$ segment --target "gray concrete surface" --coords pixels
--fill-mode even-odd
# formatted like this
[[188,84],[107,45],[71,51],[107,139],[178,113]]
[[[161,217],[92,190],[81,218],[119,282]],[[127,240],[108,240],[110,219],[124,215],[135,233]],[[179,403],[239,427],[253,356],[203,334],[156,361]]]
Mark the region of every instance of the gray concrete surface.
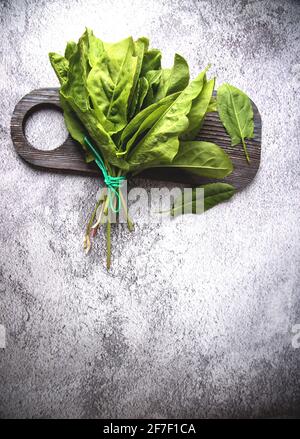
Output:
[[[300,4],[296,1],[150,1],[73,1],[1,1],[0,126],[1,209],[0,214],[0,324],[6,328],[6,349],[0,349],[0,413],[3,418],[106,417],[271,417],[300,415],[300,350],[292,346],[292,327],[300,322],[299,264],[300,260],[299,221],[300,113],[299,102],[300,80]],[[246,91],[256,103],[262,115],[263,133],[261,168],[253,184],[226,204],[197,217],[186,216],[183,221],[139,227],[132,236],[124,229],[115,232],[113,239],[113,268],[108,274],[105,268],[103,237],[87,258],[82,251],[82,237],[87,216],[93,204],[97,186],[96,179],[39,172],[28,167],[15,155],[10,136],[10,119],[15,103],[33,88],[56,86],[57,82],[47,58],[48,51],[62,51],[67,40],[79,37],[86,25],[103,39],[113,41],[129,35],[150,37],[153,45],[162,48],[167,65],[177,50],[189,60],[193,76],[210,61],[220,83],[227,80]],[[66,135],[60,116],[45,114],[29,122],[28,135],[43,148],[58,143]]]

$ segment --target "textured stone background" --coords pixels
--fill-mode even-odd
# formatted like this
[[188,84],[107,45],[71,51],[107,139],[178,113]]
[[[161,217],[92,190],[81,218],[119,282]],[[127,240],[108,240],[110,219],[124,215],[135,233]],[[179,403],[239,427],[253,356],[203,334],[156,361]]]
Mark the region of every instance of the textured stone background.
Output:
[[[0,349],[0,412],[2,417],[256,417],[298,416],[300,404],[300,350],[292,347],[292,326],[300,322],[299,266],[300,258],[299,210],[300,124],[299,98],[300,82],[300,3],[296,1],[145,1],[51,1],[1,1],[0,126],[1,209],[0,214],[0,324],[6,325],[7,349]],[[10,137],[10,119],[14,106],[23,95],[35,88],[58,85],[47,58],[48,51],[62,51],[67,40],[78,38],[87,25],[104,39],[115,41],[130,34],[150,36],[153,45],[162,48],[167,65],[177,50],[189,60],[193,76],[210,61],[220,83],[228,80],[246,91],[256,103],[263,117],[262,166],[253,184],[229,202],[202,215],[156,226],[140,227],[131,236],[124,228],[113,235],[113,269],[108,274],[104,265],[104,247],[101,238],[88,258],[82,253],[82,236],[87,215],[92,206],[97,188],[96,179],[43,173],[29,168],[16,156]],[[28,124],[28,136],[43,147],[58,145],[65,135],[61,116],[53,113],[37,116]]]

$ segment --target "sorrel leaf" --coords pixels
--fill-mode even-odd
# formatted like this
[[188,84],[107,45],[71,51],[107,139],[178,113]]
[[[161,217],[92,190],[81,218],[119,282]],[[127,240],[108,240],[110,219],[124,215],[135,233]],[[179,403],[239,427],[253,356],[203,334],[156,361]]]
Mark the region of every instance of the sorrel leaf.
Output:
[[185,89],[189,82],[189,69],[188,65],[186,61],[183,57],[178,54],[175,54],[173,67],[170,69],[163,69],[162,72],[158,89],[155,95],[155,101],[158,101],[166,96]]
[[204,118],[208,110],[208,108],[212,95],[213,90],[214,88],[215,80],[214,78],[207,82],[205,72],[204,74],[203,82],[203,87],[201,91],[197,97],[193,101],[191,109],[188,115],[189,121],[189,125],[187,129],[181,137],[184,140],[193,140],[199,132],[204,120]]
[[188,128],[189,122],[187,115],[189,113],[193,100],[199,93],[202,88],[203,80],[201,73],[197,78],[190,83],[179,95],[176,99],[157,121],[142,139],[129,154],[128,159],[131,171],[141,166],[145,168],[149,165],[171,163],[178,151],[179,145],[179,141],[178,137]]
[[[213,183],[205,185],[199,186],[199,188],[204,188],[203,211],[206,211],[220,203],[225,201],[231,198],[235,194],[235,189],[232,185],[225,183]],[[194,187],[192,191],[184,195],[184,194],[175,200],[170,212],[172,216],[177,216],[185,213],[183,212],[198,213],[203,213],[201,212],[197,212],[197,207],[201,205],[199,197],[202,196],[201,191],[197,191]]]
[[220,86],[217,92],[217,106],[220,118],[229,136],[230,134],[232,146],[234,146],[242,142],[247,161],[250,162],[245,141],[246,138],[253,139],[254,134],[253,109],[250,100],[246,94],[237,88],[227,83]]
[[216,144],[202,141],[181,141],[178,152],[173,160],[170,164],[153,165],[152,167],[161,168],[176,168],[197,175],[210,178],[223,178],[229,175],[233,169],[232,161],[226,152]]
[[181,141],[178,152],[170,166],[177,167],[198,175],[213,178],[223,178],[227,176],[232,172],[233,168],[231,160],[226,152],[216,144],[210,142],[198,141]]
[[127,122],[128,102],[133,84],[134,86],[135,73],[137,66],[137,58],[134,54],[135,47],[132,38],[128,38],[116,44],[104,44],[104,53],[92,69],[87,78],[87,88],[98,119],[103,127],[110,135],[118,132],[126,126]]

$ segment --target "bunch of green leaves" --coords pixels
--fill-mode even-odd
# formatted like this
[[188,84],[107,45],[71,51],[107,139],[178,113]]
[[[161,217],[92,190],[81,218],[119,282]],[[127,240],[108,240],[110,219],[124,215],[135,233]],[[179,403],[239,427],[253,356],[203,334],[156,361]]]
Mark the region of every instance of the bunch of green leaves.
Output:
[[[220,108],[225,116],[221,118],[227,131],[243,141],[246,135],[251,135],[250,131],[236,133],[228,128],[232,120],[229,101],[225,112],[224,94],[220,93],[220,103],[213,96],[215,78],[207,79],[208,67],[197,76],[194,80],[190,81],[188,64],[182,56],[175,54],[172,68],[162,68],[160,50],[149,48],[149,39],[142,37],[135,41],[130,37],[114,44],[106,43],[95,37],[91,30],[87,29],[76,44],[73,40],[67,44],[64,56],[56,53],[49,53],[50,60],[60,82],[60,98],[66,125],[72,137],[81,144],[86,153],[86,161],[93,161],[94,157],[87,148],[85,138],[89,138],[100,153],[110,176],[125,176],[131,173],[138,173],[148,168],[163,167],[175,167],[197,175],[213,178],[222,179],[231,173],[233,169],[232,162],[224,150],[214,143],[195,140],[207,113]],[[107,217],[109,266],[110,262],[110,229],[108,196],[100,202],[103,214]],[[216,192],[226,193],[228,199],[234,191],[223,191],[222,182],[213,191],[216,201],[227,199],[223,194],[220,198]],[[90,235],[96,215],[95,210],[88,225],[85,243],[88,251],[90,245]],[[211,195],[210,186],[206,184],[206,190]],[[128,227],[132,228],[132,221],[128,218]],[[97,227],[101,224],[98,217]]]

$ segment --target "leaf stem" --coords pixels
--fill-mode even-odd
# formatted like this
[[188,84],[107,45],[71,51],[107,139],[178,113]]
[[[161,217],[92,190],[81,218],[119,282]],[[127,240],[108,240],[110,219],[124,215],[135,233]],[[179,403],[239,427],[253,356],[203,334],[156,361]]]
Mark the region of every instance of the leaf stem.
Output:
[[97,229],[101,223],[103,213],[106,202],[106,198],[108,197],[105,197],[103,201],[103,202],[99,216],[95,224],[93,225],[92,225],[91,229]]
[[97,210],[99,206],[103,200],[100,198],[97,202],[93,211],[91,215],[86,228],[86,232],[84,240],[84,248],[86,251],[86,253],[88,253],[90,249],[91,245],[90,238],[90,234],[92,227],[96,214]]
[[109,216],[109,214],[107,218],[106,233],[107,251],[107,259],[106,257],[107,265],[107,269],[110,269],[111,263],[111,225]]
[[243,138],[242,139],[242,143],[245,155],[248,163],[250,163],[250,160],[247,149],[246,144]]
[[128,214],[128,211],[127,206],[125,201],[121,190],[119,190],[119,192],[121,203],[124,209],[126,218],[127,224],[129,231],[133,231],[134,229],[134,224],[130,218]]

